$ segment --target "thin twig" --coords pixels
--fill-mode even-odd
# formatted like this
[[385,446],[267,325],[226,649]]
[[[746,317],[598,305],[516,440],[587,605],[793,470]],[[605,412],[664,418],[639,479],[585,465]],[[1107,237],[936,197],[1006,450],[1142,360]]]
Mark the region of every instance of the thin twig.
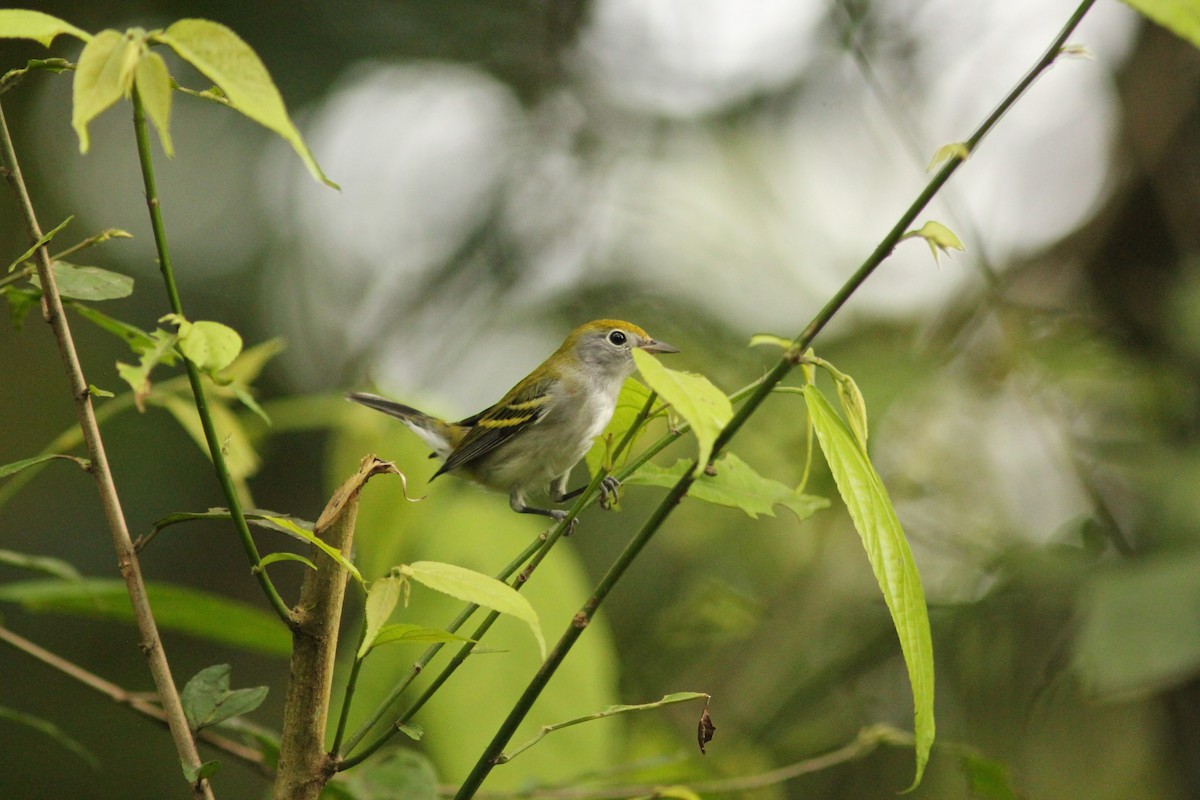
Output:
[[[0,640],[108,698],[112,701],[166,726],[167,718],[155,694],[149,700],[144,693],[131,692],[40,646],[5,627],[0,626]],[[260,751],[205,728],[196,735],[199,740],[243,762],[268,778],[273,777],[274,772],[264,760]]]
[[[126,585],[141,640],[140,646],[146,656],[180,760],[188,769],[199,769],[201,763],[194,740],[188,726],[152,611],[138,561],[110,469],[90,396],[58,290],[47,246],[41,246],[36,253],[39,277],[42,287],[42,314],[53,330],[66,371],[79,420],[121,573]],[[17,199],[31,242],[37,242],[43,235],[26,185],[23,180],[10,133],[3,112],[0,107],[0,166]],[[201,798],[213,798],[209,781],[202,779],[193,783],[194,795]]]

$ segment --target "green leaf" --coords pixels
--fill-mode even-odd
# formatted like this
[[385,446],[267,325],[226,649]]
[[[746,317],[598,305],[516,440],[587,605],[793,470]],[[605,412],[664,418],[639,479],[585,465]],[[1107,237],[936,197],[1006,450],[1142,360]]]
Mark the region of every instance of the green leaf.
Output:
[[402,580],[399,576],[388,575],[371,582],[365,602],[365,630],[362,642],[356,655],[357,659],[363,659],[374,645],[378,634],[390,617],[399,601],[402,591]]
[[113,392],[98,387],[94,384],[88,383],[88,391],[91,396],[95,397],[112,398],[116,396]]
[[[829,504],[827,499],[800,493],[780,482],[761,476],[737,456],[731,453],[714,462],[715,474],[702,473],[689,488],[689,497],[723,506],[740,509],[753,519],[762,514],[774,516],[774,507],[779,504],[789,509],[802,521]],[[668,488],[674,486],[691,465],[688,460],[679,460],[671,468],[664,468],[648,463],[626,479],[625,483],[657,486]]]
[[38,464],[57,459],[67,460],[75,462],[84,470],[90,469],[91,463],[88,459],[62,454],[45,454],[21,460],[0,466],[0,478],[6,477]]
[[337,779],[327,785],[327,791],[335,796],[351,800],[438,800],[437,777],[431,762],[422,754],[405,748],[395,748],[378,755],[349,771],[340,773]]
[[334,188],[339,188],[324,175],[287,113],[285,105],[270,75],[255,51],[230,29],[218,23],[202,19],[183,19],[172,24],[166,31],[156,34],[155,38],[171,47],[178,55],[215,83],[227,97],[231,106],[246,116],[279,135],[293,147],[314,178]]
[[26,315],[39,304],[41,296],[40,290],[11,287],[6,287],[2,292],[6,298],[9,306],[11,319],[14,329],[18,331],[22,330]]
[[51,46],[54,38],[61,34],[68,34],[86,42],[92,39],[90,34],[60,19],[38,11],[19,9],[0,9],[0,38],[14,38],[31,39],[37,41],[47,48]]
[[312,570],[316,570],[315,564],[309,559],[298,554],[287,551],[277,551],[262,557],[256,569],[263,569],[268,566],[275,563],[285,561],[290,561],[302,563]]
[[934,221],[928,221],[919,229],[907,232],[901,237],[901,241],[911,238],[921,238],[925,240],[930,248],[936,263],[939,263],[939,254],[944,251],[949,256],[951,250],[965,251],[965,247],[954,233],[947,227],[941,223]]
[[201,670],[187,683],[180,695],[181,702],[190,727],[193,732],[248,713],[258,707],[265,699],[268,692],[268,686],[261,686],[245,689],[230,690],[231,667],[227,664],[219,664]]
[[143,52],[138,62],[135,74],[135,85],[146,114],[158,131],[163,150],[168,157],[173,157],[173,146],[169,129],[172,95],[172,81],[164,60],[155,52],[148,50]]
[[312,532],[293,522],[290,518],[279,516],[268,516],[263,518],[279,527],[291,535],[315,546],[348,571],[351,576],[359,583],[363,583],[363,578],[356,566],[339,552]]
[[626,704],[610,705],[598,712],[556,723],[544,725],[534,737],[511,751],[503,753],[495,760],[497,764],[506,763],[538,743],[548,734],[572,726],[587,722],[628,713],[659,709],[665,706],[696,700],[704,700],[707,706],[710,694],[697,692],[677,692],[666,695],[657,701],[640,704]]
[[[92,301],[101,301],[126,297],[132,294],[134,282],[131,277],[97,267],[79,266],[57,260],[52,263],[56,286],[60,295],[64,298]],[[40,288],[40,280],[36,274],[30,278],[32,283]]]
[[1010,772],[1007,766],[1001,762],[968,752],[962,756],[961,764],[966,775],[971,796],[980,800],[1019,800],[1019,796],[1013,787]]
[[954,158],[964,161],[969,157],[970,151],[965,142],[953,142],[941,145],[935,152],[927,168],[927,172],[931,172],[942,163]]
[[74,77],[72,123],[80,139],[80,153],[87,153],[90,146],[87,128],[89,122],[129,93],[132,87],[134,73],[143,42],[139,37],[109,29],[101,32],[88,41],[79,58]]
[[123,340],[136,352],[140,352],[153,345],[154,339],[145,331],[135,326],[112,317],[91,307],[77,303],[72,303],[71,307],[85,319],[105,331]]
[[[649,389],[631,377],[624,384],[619,395],[612,417],[602,436],[598,438],[586,455],[586,464],[590,475],[594,475],[603,467],[608,448],[616,445],[625,435],[645,405],[651,394]],[[632,449],[632,441],[630,447],[624,452],[629,453]]]
[[935,735],[934,704],[934,665],[930,628],[922,584],[908,544],[885,487],[861,447],[822,394],[812,385],[804,387],[804,395],[813,427],[840,494],[860,535],[898,634],[914,697],[916,773],[911,790],[920,783]]
[[12,273],[19,265],[33,257],[37,250],[54,239],[57,234],[73,221],[75,215],[71,215],[50,231],[45,233],[27,250],[9,265],[7,272]]
[[[151,582],[146,585],[159,628],[187,634],[243,649],[274,656],[288,657],[291,649],[290,634],[274,614],[250,605],[194,589],[170,584]],[[17,582],[0,585],[0,602],[14,602],[31,612],[47,612],[133,623],[133,614],[124,582],[119,579],[90,579],[79,581],[44,580]]]
[[402,733],[414,741],[420,741],[424,735],[424,729],[419,725],[411,723],[394,723],[398,732]]
[[689,423],[698,440],[699,450],[696,467],[696,474],[702,472],[708,462],[716,437],[732,417],[732,407],[728,398],[704,376],[670,369],[665,367],[652,356],[640,350],[633,349],[634,360],[642,376],[653,390],[669,403],[675,412]]
[[52,722],[5,706],[0,706],[0,719],[6,719],[12,722],[26,726],[52,739],[87,763],[94,769],[99,769],[100,763],[96,756],[83,745]]
[[[223,404],[212,402],[208,407],[231,476],[238,481],[243,481],[256,474],[261,466],[261,461],[250,440],[240,419]],[[153,398],[152,402],[166,409],[185,430],[205,455],[211,457],[203,426],[194,402],[178,395],[166,393],[161,393]]]
[[394,623],[382,626],[374,637],[371,648],[393,643],[424,644],[462,642],[470,642],[475,641],[440,629],[428,628],[411,623]]
[[201,320],[193,323],[182,320],[179,329],[179,347],[184,356],[202,370],[210,372],[216,372],[226,368],[236,359],[242,348],[242,338],[235,330],[221,323]]
[[220,761],[212,760],[203,763],[193,769],[181,763],[185,779],[190,783],[194,784],[202,779],[206,779],[211,777],[217,773],[220,767]]
[[26,554],[0,548],[0,564],[17,568],[46,573],[65,580],[79,580],[81,577],[77,570],[69,563],[56,558]]
[[1189,42],[1196,47],[1200,47],[1200,6],[1193,0],[1124,0],[1127,4],[1143,15]]
[[149,377],[154,368],[160,364],[174,364],[176,357],[175,346],[177,342],[177,335],[161,329],[157,329],[148,336],[149,343],[140,342],[132,346],[139,355],[139,362],[137,366],[118,362],[117,367],[118,375],[133,389],[135,402],[139,410],[144,410],[144,402],[151,389]]
[[750,338],[749,346],[753,347],[758,346],[772,346],[787,350],[793,346],[793,341],[785,338],[770,334],[755,334]]
[[528,625],[538,643],[541,659],[545,660],[546,648],[538,617],[528,600],[507,584],[492,577],[451,564],[429,561],[420,561],[398,567],[400,573],[429,588],[460,600],[488,608],[515,617]]

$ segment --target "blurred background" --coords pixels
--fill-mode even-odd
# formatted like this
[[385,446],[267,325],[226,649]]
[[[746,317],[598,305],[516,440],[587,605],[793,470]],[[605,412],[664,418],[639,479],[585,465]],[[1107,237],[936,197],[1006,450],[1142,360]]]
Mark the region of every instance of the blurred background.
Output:
[[[707,1],[182,3],[45,0],[38,8],[86,29],[165,26],[178,17],[203,16],[233,27],[263,58],[318,160],[341,192],[314,183],[287,145],[233,112],[177,95],[173,123],[176,158],[157,158],[166,224],[188,317],[225,321],[253,344],[280,337],[287,343],[257,383],[274,428],[247,423],[258,454],[246,483],[254,504],[312,519],[365,452],[395,460],[420,495],[434,466],[402,426],[340,401],[343,391],[370,387],[445,416],[467,416],[494,401],[584,320],[625,317],[683,349],[670,366],[704,373],[729,392],[760,376],[774,354],[746,347],[752,333],[797,334],[917,195],[936,147],[965,137],[1036,59],[1075,7],[1061,0],[965,4],[945,0]],[[872,451],[915,551],[930,604],[936,661],[938,739],[919,798],[995,797],[963,768],[964,753],[1006,772],[1022,798],[1189,798],[1200,796],[1200,215],[1200,54],[1115,1],[1100,0],[1072,38],[1089,55],[1061,59],[1007,116],[923,216],[950,226],[968,248],[936,266],[922,242],[904,242],[816,343],[817,352],[857,379],[870,409]],[[912,703],[896,637],[859,541],[822,464],[808,487],[835,502],[804,524],[685,502],[631,571],[529,719],[534,726],[684,690],[710,692],[717,735],[704,758],[694,751],[695,707],[598,722],[555,735],[494,773],[486,788],[687,783],[755,775],[843,746],[874,723],[911,728]],[[92,152],[82,157],[70,123],[70,76],[37,75],[3,96],[4,106],[44,229],[74,213],[67,242],[112,226],[134,233],[78,259],[134,276],[136,292],[103,310],[147,329],[165,312],[126,104],[92,123]],[[0,718],[0,797],[180,797],[174,750],[163,731],[9,648],[0,649],[0,704],[51,720],[101,757],[96,770],[29,729]],[[541,527],[509,513],[504,499],[443,479],[415,506],[384,480],[367,489],[357,555],[368,579],[403,561],[431,557],[495,574]],[[170,512],[224,505],[204,455],[166,412],[154,407],[107,421],[106,443],[134,535]],[[418,717],[439,782],[458,783],[536,667],[528,632],[501,624],[487,646]],[[89,577],[118,575],[92,483],[59,463],[3,497],[0,548],[68,559]],[[0,327],[0,464],[33,455],[75,421],[51,334],[34,312],[21,330]],[[555,639],[660,493],[632,486],[619,513],[590,512],[530,583],[548,637]],[[131,690],[152,687],[132,627],[2,606],[5,625]],[[229,526],[197,523],[164,533],[143,556],[147,575],[264,605]],[[736,794],[749,797],[889,798],[912,781],[912,750],[889,746],[794,780]],[[804,472],[804,420],[797,399],[780,395],[738,437],[732,449],[764,474],[794,485]],[[179,683],[210,663],[232,663],[234,684],[272,687],[255,721],[277,727],[287,662],[168,632],[165,643]],[[74,318],[88,380],[119,392],[115,361],[131,359],[123,343]],[[418,653],[396,647],[369,660],[353,725]],[[217,796],[261,797],[268,784],[225,757]],[[1,197],[0,242],[10,261],[28,247],[11,194]],[[417,589],[404,619],[444,626],[458,607]],[[47,54],[38,44],[4,42],[1,70]],[[199,90],[209,84],[168,54],[178,81]],[[286,596],[294,596],[299,567],[274,566]],[[49,54],[76,59],[80,44],[63,36]],[[659,459],[666,465],[690,453],[686,440]],[[288,544],[261,533],[266,550]]]

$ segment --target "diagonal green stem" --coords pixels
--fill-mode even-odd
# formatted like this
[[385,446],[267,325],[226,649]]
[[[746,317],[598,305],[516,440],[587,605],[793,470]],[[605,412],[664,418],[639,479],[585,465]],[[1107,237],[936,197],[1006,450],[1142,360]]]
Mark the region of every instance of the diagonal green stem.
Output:
[[[290,626],[293,622],[291,612],[261,565],[261,558],[246,521],[221,445],[208,405],[199,369],[189,359],[183,360],[218,482],[224,495],[236,529],[249,559],[254,574],[274,611]],[[183,317],[183,309],[173,271],[161,211],[161,202],[158,194],[145,112],[139,92],[135,88],[132,94],[134,113],[134,126],[140,165],[144,181],[145,193],[161,271],[172,311]]]
[[[616,583],[686,494],[693,480],[693,470],[688,470],[670,490],[611,566],[554,647],[477,761],[455,796],[455,800],[466,800],[473,797],[496,763],[497,759],[553,675]],[[715,458],[796,364],[798,358],[850,297],[888,256],[915,219],[962,163],[961,156],[953,156],[935,175],[866,260],[796,338],[792,347],[760,382],[717,437],[710,458]],[[1053,64],[1066,40],[1096,0],[1083,0],[1039,60],[977,129],[966,143],[968,152],[972,151],[1040,74]]]

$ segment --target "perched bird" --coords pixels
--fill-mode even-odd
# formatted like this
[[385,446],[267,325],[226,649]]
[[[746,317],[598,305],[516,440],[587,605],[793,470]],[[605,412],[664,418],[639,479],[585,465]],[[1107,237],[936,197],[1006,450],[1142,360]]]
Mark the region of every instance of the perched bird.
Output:
[[[590,322],[575,329],[552,355],[494,405],[459,422],[447,422],[400,403],[367,393],[350,393],[348,399],[398,418],[424,440],[444,462],[433,477],[455,471],[489,488],[507,492],[513,511],[564,519],[565,511],[527,506],[527,493],[549,487],[550,498],[557,504],[583,491],[567,492],[566,485],[572,467],[581,460],[610,421],[624,381],[636,370],[631,351],[635,347],[649,353],[675,353],[679,349],[654,339],[642,328],[625,321],[607,319]],[[610,493],[616,489],[616,481],[610,477],[603,488]]]

